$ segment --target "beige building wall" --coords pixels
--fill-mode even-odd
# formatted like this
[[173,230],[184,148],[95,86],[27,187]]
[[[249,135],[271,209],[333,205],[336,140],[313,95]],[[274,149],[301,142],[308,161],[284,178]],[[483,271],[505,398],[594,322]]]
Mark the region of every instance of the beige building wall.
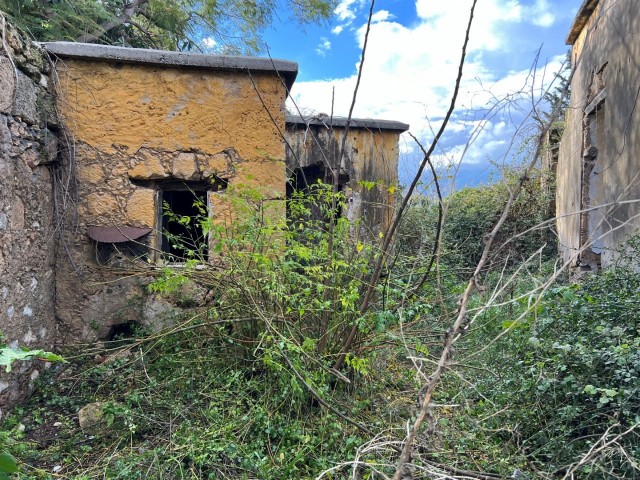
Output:
[[615,258],[621,243],[638,230],[640,210],[640,107],[640,42],[636,39],[640,28],[640,11],[636,0],[586,0],[583,5],[568,37],[568,43],[572,45],[573,76],[571,83],[571,98],[557,166],[557,222],[561,253],[566,260],[586,271],[609,266]]

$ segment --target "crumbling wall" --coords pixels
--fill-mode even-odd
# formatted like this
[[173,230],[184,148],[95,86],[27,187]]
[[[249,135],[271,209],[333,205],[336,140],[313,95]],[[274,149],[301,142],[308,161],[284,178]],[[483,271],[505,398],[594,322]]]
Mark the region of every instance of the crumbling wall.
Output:
[[[347,202],[346,216],[354,225],[358,225],[357,231],[371,238],[387,228],[392,220],[396,191],[398,184],[399,135],[410,126],[397,122],[374,120],[354,120],[348,134],[345,153],[341,162],[339,176],[341,187]],[[287,123],[287,168],[289,178],[295,173],[297,169],[318,166],[328,174],[324,181],[328,183],[332,182],[331,173],[336,163],[345,133],[345,119],[336,119],[331,127],[326,123],[330,120],[306,119],[296,116],[289,116]]]
[[[55,279],[54,244],[55,232],[53,194],[52,165],[57,159],[58,146],[57,133],[58,126],[54,111],[51,90],[50,66],[46,54],[37,46],[27,40],[8,24],[3,24],[2,38],[6,40],[0,48],[0,331],[5,336],[1,342],[13,347],[43,348],[49,350],[53,348],[56,332],[56,323],[54,315],[54,285]],[[0,417],[3,409],[15,403],[28,394],[32,383],[43,367],[42,362],[23,362],[15,365],[11,373],[0,372]]]
[[583,270],[592,270],[610,265],[614,260],[621,243],[638,229],[640,214],[640,113],[638,106],[640,83],[640,46],[634,34],[640,30],[640,11],[635,0],[602,0],[585,2],[568,38],[573,45],[571,54],[574,71],[571,84],[571,100],[566,116],[566,126],[562,137],[557,169],[557,222],[560,247],[564,260]]
[[[162,312],[171,308],[164,301],[146,294],[145,285],[150,279],[148,273],[160,260],[162,220],[161,192],[167,182],[200,182],[207,191],[208,212],[218,224],[232,221],[233,212],[220,187],[252,188],[266,199],[283,198],[285,186],[284,145],[278,133],[284,126],[284,103],[286,88],[275,73],[233,71],[149,64],[142,62],[122,62],[99,58],[63,58],[55,65],[59,78],[58,103],[64,123],[74,143],[73,157],[64,159],[72,165],[77,181],[77,224],[64,235],[72,258],[58,256],[56,312],[60,322],[61,341],[103,339],[120,324],[161,322]],[[97,252],[104,244],[89,237],[89,227],[107,228],[105,236],[130,226],[150,231],[134,240],[146,250],[145,255],[119,267],[100,264]],[[276,215],[284,215],[284,202],[271,202]],[[86,47],[93,51],[110,53],[114,47]]]

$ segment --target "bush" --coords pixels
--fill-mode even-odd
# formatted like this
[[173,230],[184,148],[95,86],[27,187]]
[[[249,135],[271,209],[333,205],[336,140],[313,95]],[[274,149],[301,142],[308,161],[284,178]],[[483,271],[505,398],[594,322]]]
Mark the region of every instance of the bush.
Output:
[[[515,172],[509,172],[505,181],[490,185],[462,189],[452,194],[447,200],[448,204],[443,234],[444,262],[452,267],[462,269],[465,273],[474,269],[481,257],[485,244],[485,236],[494,226],[502,213],[510,193],[509,186],[519,181]],[[536,177],[527,181],[521,193],[513,205],[505,222],[496,237],[490,264],[501,266],[506,261],[512,265],[519,264],[544,246],[543,253],[547,259],[556,253],[555,242],[548,228],[535,228],[549,219],[549,199],[540,186],[540,179]],[[525,234],[529,229],[535,229]]]
[[[479,322],[485,324],[475,341],[480,346],[490,345],[481,358],[485,364],[495,366],[496,377],[478,376],[478,387],[485,409],[479,416],[492,417],[483,427],[499,433],[494,434],[500,441],[510,443],[539,469],[558,475],[576,466],[593,447],[593,452],[576,471],[578,478],[636,478],[639,469],[631,460],[640,456],[640,432],[631,429],[640,422],[640,319],[637,312],[640,301],[640,274],[628,268],[617,268],[586,279],[582,284],[559,286],[548,291],[527,320],[516,324],[506,319],[513,318],[503,308],[488,314]],[[509,329],[507,336],[493,346],[489,341]],[[619,435],[618,440],[603,446]],[[484,402],[487,397],[493,406]]]

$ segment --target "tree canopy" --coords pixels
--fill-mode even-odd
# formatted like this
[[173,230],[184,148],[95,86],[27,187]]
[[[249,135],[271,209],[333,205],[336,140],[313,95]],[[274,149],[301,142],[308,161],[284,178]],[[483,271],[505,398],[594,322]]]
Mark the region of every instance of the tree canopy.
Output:
[[121,45],[133,47],[178,50],[214,49],[222,53],[256,52],[261,50],[259,41],[261,32],[277,18],[280,11],[287,11],[290,18],[301,24],[320,23],[329,19],[333,13],[337,0],[0,0],[0,10],[10,17],[12,21],[39,41],[51,41],[60,40]]

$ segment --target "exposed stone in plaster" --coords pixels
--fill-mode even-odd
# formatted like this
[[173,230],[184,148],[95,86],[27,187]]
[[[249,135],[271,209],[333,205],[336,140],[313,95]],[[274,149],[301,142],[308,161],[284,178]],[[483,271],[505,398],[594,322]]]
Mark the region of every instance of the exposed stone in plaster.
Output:
[[99,164],[91,164],[78,169],[78,180],[83,183],[93,185],[97,185],[103,183],[104,179],[104,173],[103,166]]
[[15,88],[15,79],[16,74],[14,69],[7,57],[0,57],[3,61],[0,61],[0,84],[2,87],[0,90],[0,113],[11,113]]
[[196,165],[196,157],[195,153],[180,152],[173,160],[172,169],[172,175],[174,178],[188,180],[193,180],[197,179],[198,171]]
[[101,217],[107,222],[118,216],[119,208],[118,200],[112,195],[104,193],[91,193],[86,196],[87,204],[87,214],[96,217]]
[[30,125],[39,123],[40,112],[38,107],[39,93],[40,89],[32,80],[23,73],[19,71],[17,73],[17,87],[15,93],[12,109],[12,114],[21,119],[26,123]]
[[134,191],[129,198],[127,202],[126,215],[129,221],[128,224],[132,226],[147,227],[154,227],[158,213],[156,207],[156,203],[155,199],[156,195],[154,189],[147,189],[141,188]]
[[166,178],[168,174],[161,156],[146,149],[140,149],[135,157],[132,158],[133,167],[127,171],[129,178],[139,180],[150,180]]

